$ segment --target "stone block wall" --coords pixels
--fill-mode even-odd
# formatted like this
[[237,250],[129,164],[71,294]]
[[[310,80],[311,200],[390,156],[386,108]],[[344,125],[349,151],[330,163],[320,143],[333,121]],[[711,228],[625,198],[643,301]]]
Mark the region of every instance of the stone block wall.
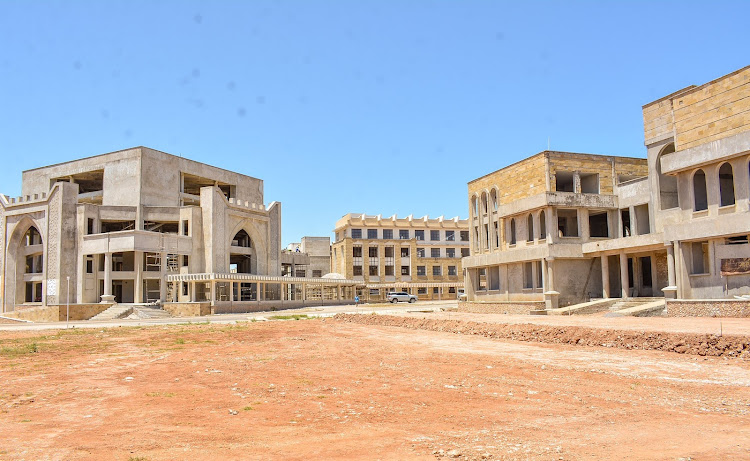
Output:
[[545,304],[543,301],[535,302],[490,302],[464,301],[459,301],[458,306],[458,311],[472,313],[495,314],[528,314],[533,310],[541,310],[545,309]]
[[213,314],[210,303],[206,302],[205,303],[195,302],[176,302],[174,303],[167,303],[163,304],[162,308],[174,317],[190,317],[210,315]]
[[681,300],[667,300],[665,315],[671,317],[750,317],[750,301],[738,300],[712,300],[708,299],[696,300]]
[[484,190],[490,190],[497,185],[502,185],[497,197],[499,205],[504,205],[523,198],[541,194],[546,191],[546,153],[544,152],[520,161],[514,164],[469,182],[468,187],[468,195],[470,199],[475,193],[480,195]]
[[[42,306],[23,308],[16,306],[17,310],[3,314],[3,316],[36,322],[57,322],[66,320],[66,305],[53,305],[51,306]],[[102,312],[112,305],[109,304],[70,304],[69,319],[77,321],[83,320],[87,320]]]

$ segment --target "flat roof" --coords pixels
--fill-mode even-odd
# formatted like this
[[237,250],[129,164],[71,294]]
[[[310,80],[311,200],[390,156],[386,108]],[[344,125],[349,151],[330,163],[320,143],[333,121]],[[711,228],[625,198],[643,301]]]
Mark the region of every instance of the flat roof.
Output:
[[21,171],[24,173],[31,172],[48,168],[60,166],[77,162],[96,158],[133,150],[147,149],[154,152],[167,156],[181,159],[193,163],[210,167],[219,170],[257,180],[262,181],[260,178],[255,177],[224,168],[218,167],[210,164],[197,161],[180,155],[176,155],[165,152],[145,146],[137,146],[133,147],[105,153],[79,158],[80,159],[71,160]]
[[612,155],[585,153],[575,152],[557,151],[546,150],[517,161],[513,163],[471,180],[467,184],[469,185],[477,181],[492,175],[501,171],[507,169],[534,158],[538,156],[547,156],[550,154],[563,154],[587,156],[591,157],[608,158],[630,159],[635,160],[647,160],[643,157],[635,157]]

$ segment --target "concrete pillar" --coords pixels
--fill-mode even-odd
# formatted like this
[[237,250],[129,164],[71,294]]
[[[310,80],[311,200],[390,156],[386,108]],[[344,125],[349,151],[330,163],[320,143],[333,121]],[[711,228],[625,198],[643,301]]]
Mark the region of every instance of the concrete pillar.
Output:
[[112,252],[105,252],[104,271],[104,291],[101,297],[101,303],[114,303],[114,297],[112,294]]
[[656,252],[651,254],[650,260],[651,272],[652,294],[651,296],[655,296],[658,289],[657,284],[658,284],[657,277]]
[[167,276],[167,253],[161,251],[160,256],[160,300],[165,300],[167,295],[166,274]]
[[554,284],[554,258],[548,258],[547,260],[548,276],[547,278],[548,282],[548,291],[552,291],[555,289]]
[[610,296],[609,268],[608,261],[608,255],[601,255],[602,284],[603,294],[603,298],[609,298]]
[[579,235],[581,236],[584,242],[590,239],[589,214],[588,209],[584,208],[580,208],[578,211],[578,217],[580,233]]
[[144,301],[143,296],[143,273],[144,267],[143,263],[144,257],[144,253],[141,251],[134,251],[134,270],[135,274],[134,289],[134,303],[140,303]]
[[[543,293],[545,298],[545,309],[555,309],[559,307],[559,292],[555,291],[554,276],[555,261],[554,258],[547,258],[547,290]],[[507,280],[506,285],[507,287]]]
[[112,252],[105,252],[104,271],[104,295],[112,295]]
[[[548,284],[547,279],[548,275],[547,274],[548,270],[547,266],[547,262],[545,258],[541,259],[542,282],[542,288],[543,292],[548,291]],[[499,273],[498,276],[499,278]]]
[[676,286],[675,263],[675,254],[674,247],[671,242],[667,246],[668,284],[670,286]]
[[677,297],[676,267],[675,266],[675,245],[671,242],[666,246],[667,252],[667,260],[668,282],[668,286],[662,289],[665,296],[673,299]]
[[638,235],[638,224],[634,206],[632,206],[628,208],[630,217],[630,236],[634,236]]
[[190,298],[191,302],[195,302],[197,301],[197,297],[196,282],[191,280],[189,288],[190,293]]
[[627,255],[623,251],[620,255],[620,265],[621,287],[621,294],[622,298],[627,298],[629,294],[629,283],[628,272]]
[[[232,302],[239,300],[235,298],[235,290],[234,290],[236,282],[232,281],[230,282],[229,283],[229,301]],[[212,285],[212,292],[216,287],[215,281]],[[238,297],[241,299],[241,296]],[[213,298],[216,299],[216,297]]]

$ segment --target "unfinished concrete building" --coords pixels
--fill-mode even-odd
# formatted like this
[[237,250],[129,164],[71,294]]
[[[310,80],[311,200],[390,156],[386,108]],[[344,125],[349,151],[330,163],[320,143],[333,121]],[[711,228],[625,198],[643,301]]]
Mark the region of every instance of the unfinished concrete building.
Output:
[[289,287],[274,280],[281,276],[280,255],[281,204],[274,202],[265,207],[262,180],[143,147],[139,147],[22,172],[22,196],[15,198],[0,196],[0,237],[3,245],[0,255],[0,295],[3,313],[22,307],[62,305],[68,301],[80,305],[100,303],[207,303],[219,307],[224,303],[256,302],[265,299],[285,299],[283,291]]
[[471,301],[497,302],[496,310],[526,312],[530,310],[582,302],[594,298],[659,296],[685,301],[667,303],[668,309],[693,314],[734,315],[738,307],[730,302],[709,304],[699,300],[731,299],[735,296],[750,294],[750,203],[750,112],[747,107],[750,96],[750,66],[698,87],[692,86],[643,106],[647,159],[608,157],[546,151],[469,183],[473,255],[465,259],[467,291]]
[[389,291],[406,291],[423,299],[455,299],[463,289],[463,278],[461,258],[469,255],[469,240],[468,221],[456,217],[451,219],[408,216],[404,218],[357,214],[347,214],[337,221],[334,231],[335,241],[332,246],[331,266],[333,272],[341,274],[346,278],[361,282],[367,288],[360,293],[363,300],[383,300]]
[[281,257],[282,271],[282,275],[287,276],[308,277],[319,278],[331,272],[331,250],[330,237],[315,237],[305,236],[298,242],[289,244],[283,252]]

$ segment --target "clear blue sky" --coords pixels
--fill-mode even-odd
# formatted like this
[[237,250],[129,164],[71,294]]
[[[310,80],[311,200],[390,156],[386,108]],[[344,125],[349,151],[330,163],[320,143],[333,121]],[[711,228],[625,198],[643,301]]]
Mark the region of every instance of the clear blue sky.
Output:
[[19,195],[22,170],[141,145],[261,178],[265,183],[265,201],[282,201],[283,245],[306,235],[330,235],[336,220],[346,213],[468,216],[467,182],[546,148],[549,136],[552,149],[644,157],[641,105],[691,84],[701,84],[750,64],[750,2],[621,2],[382,1],[77,1],[57,2],[0,0],[0,149],[4,166],[0,172],[0,193]]

